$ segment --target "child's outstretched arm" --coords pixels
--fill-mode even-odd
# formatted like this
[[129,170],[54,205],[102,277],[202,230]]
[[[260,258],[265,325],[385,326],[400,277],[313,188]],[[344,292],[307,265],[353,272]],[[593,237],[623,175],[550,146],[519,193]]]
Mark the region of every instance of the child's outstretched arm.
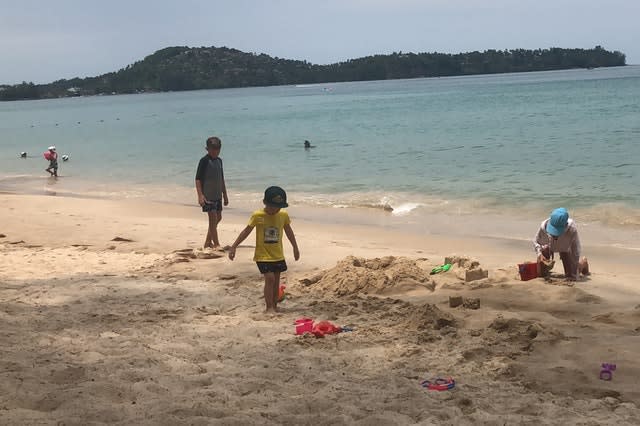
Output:
[[291,244],[293,248],[294,254],[294,258],[297,262],[298,259],[299,261],[300,255],[299,251],[294,232],[290,224],[286,224],[285,226],[284,224],[284,229],[285,233]]
[[237,246],[240,244],[250,235],[253,229],[253,227],[251,226],[247,226],[239,235],[236,240],[233,244],[229,249],[228,256],[230,260],[234,260]]

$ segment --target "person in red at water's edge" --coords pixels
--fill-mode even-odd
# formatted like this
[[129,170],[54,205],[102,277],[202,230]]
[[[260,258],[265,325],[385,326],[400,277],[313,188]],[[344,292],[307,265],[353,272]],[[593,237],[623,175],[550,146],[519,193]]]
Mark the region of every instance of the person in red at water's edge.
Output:
[[49,157],[49,166],[45,171],[49,172],[51,176],[57,177],[59,175],[57,174],[58,168],[58,157],[55,146],[50,146],[48,149],[49,153],[47,154],[49,154],[48,159]]

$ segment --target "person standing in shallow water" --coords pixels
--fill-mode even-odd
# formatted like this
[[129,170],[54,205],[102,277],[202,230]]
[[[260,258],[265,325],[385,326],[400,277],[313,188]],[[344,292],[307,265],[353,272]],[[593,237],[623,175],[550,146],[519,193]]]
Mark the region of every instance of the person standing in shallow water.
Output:
[[195,183],[199,205],[202,207],[202,211],[208,213],[208,230],[204,244],[204,248],[220,249],[217,227],[222,218],[222,206],[228,206],[228,201],[227,192],[224,177],[222,160],[219,156],[221,149],[221,140],[217,137],[213,136],[206,140],[206,146],[207,154],[200,159],[196,172]]
[[572,218],[570,220],[568,211],[564,208],[558,208],[553,210],[549,218],[544,220],[541,224],[534,238],[534,248],[538,256],[538,271],[541,271],[543,276],[547,274],[552,267],[551,261],[553,260],[554,252],[559,252],[563,265],[566,278],[570,281],[576,281],[581,275],[590,275],[589,266],[586,257],[581,257],[581,245],[576,225]]
[[49,166],[45,171],[49,172],[51,176],[57,177],[58,175],[58,157],[55,146],[50,146],[48,149]]

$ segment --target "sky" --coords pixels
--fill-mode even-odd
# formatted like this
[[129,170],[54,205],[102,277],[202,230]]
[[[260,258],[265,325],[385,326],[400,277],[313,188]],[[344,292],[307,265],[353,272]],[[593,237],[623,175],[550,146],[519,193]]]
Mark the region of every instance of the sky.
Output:
[[589,48],[599,45],[608,50],[617,50],[627,54],[627,64],[640,64],[640,0],[226,0],[0,0],[0,84],[13,84],[23,82],[46,83],[61,79],[95,76],[121,69],[160,49],[171,46],[224,46],[247,52],[262,53],[275,57],[308,61],[315,64],[327,64],[370,55],[397,52],[431,52],[456,53],[490,49]]

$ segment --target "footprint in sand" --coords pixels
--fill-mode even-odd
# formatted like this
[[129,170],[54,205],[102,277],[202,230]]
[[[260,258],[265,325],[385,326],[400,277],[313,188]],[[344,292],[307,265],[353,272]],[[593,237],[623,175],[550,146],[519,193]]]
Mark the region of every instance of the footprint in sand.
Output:
[[612,319],[613,313],[607,313],[605,314],[599,315],[592,317],[593,320],[601,323],[608,324],[616,324],[617,322],[613,317]]
[[598,296],[585,293],[585,294],[576,298],[576,302],[581,303],[598,304],[602,303],[603,299],[602,298]]

